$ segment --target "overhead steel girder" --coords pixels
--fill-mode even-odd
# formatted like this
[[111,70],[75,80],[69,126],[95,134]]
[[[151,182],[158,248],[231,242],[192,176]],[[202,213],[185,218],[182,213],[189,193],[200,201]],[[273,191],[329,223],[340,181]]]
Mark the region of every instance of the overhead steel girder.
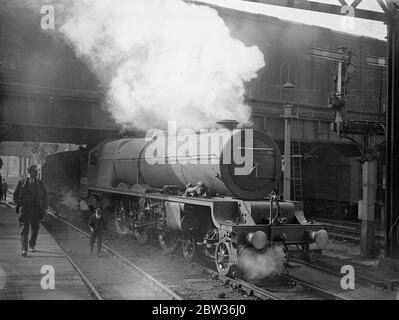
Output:
[[108,112],[102,109],[103,97],[92,92],[81,92],[74,90],[65,90],[49,88],[26,86],[8,83],[6,86],[7,90],[3,88],[5,84],[0,83],[0,141],[26,141],[60,143],[93,144],[118,135],[120,129],[115,123]]
[[[317,2],[313,1],[301,0],[244,0],[244,1],[260,3],[268,5],[278,6],[291,8],[311,11],[316,12],[332,14],[339,15],[345,15],[349,13],[346,10],[350,7],[355,8],[355,17],[369,20],[380,21],[382,22],[385,21],[385,17],[384,13],[361,9],[356,8],[360,3],[362,1],[358,0],[354,1],[352,4],[348,4],[343,0],[339,0],[342,6],[322,3]],[[201,1],[185,0],[187,2],[192,2],[197,4],[201,4],[211,6],[213,5],[206,2]]]

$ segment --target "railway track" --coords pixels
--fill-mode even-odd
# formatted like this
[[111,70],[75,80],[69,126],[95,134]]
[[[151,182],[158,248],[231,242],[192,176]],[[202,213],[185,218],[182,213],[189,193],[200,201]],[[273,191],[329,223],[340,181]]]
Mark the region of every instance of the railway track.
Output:
[[87,287],[89,291],[91,296],[96,300],[104,300],[100,293],[98,291],[93,283],[88,279],[84,273],[71,257],[61,248],[62,252],[63,250],[64,255],[71,264],[73,267],[77,272]]
[[[164,292],[171,300],[183,300],[184,298],[179,295],[166,286],[157,279],[152,276],[130,260],[125,257],[111,248],[107,245],[103,243],[102,247],[113,257],[132,270],[137,273],[143,278],[147,281],[153,286],[160,289],[160,291]],[[48,213],[51,217],[67,226],[71,229],[89,239],[89,234],[83,230],[59,217],[58,217],[51,213]],[[84,279],[85,283],[89,283],[88,286],[95,289],[96,285],[94,284],[86,277],[86,279]],[[83,274],[83,277],[85,277],[83,271],[78,272]],[[99,294],[93,294],[98,298]],[[101,300],[103,299],[100,294]],[[73,260],[71,264],[74,264]],[[69,256],[66,254],[67,258]]]
[[[361,224],[354,222],[341,221],[330,219],[321,218],[317,218],[317,222],[324,224],[325,230],[329,232],[329,237],[334,239],[341,240],[350,241],[356,243],[360,243]],[[385,246],[385,233],[380,226],[376,226],[375,237],[377,244],[382,247]]]
[[[183,298],[181,297],[152,276],[141,268],[128,259],[123,256],[108,246],[104,244],[102,246],[106,251],[119,260],[143,276],[147,280],[153,284],[154,286],[158,287],[169,296],[170,296],[172,300],[183,300]],[[88,238],[91,236],[84,231],[70,223],[58,217],[52,213],[50,213],[51,216],[61,222],[67,225],[74,230]],[[88,284],[91,288],[95,289],[93,284]],[[89,282],[86,276],[85,282]],[[66,255],[69,260],[73,260]],[[77,271],[82,274],[82,271]],[[92,292],[97,296],[94,292],[94,291]]]
[[[338,277],[342,277],[342,274],[340,272],[340,268],[336,266],[329,264],[326,263],[318,259],[312,259],[312,262],[308,262],[297,258],[291,257],[290,260],[291,261],[322,271],[336,276]],[[356,278],[357,282],[363,284],[363,285],[376,286],[381,286],[383,285],[379,282],[374,281],[366,276],[361,274],[357,274]]]
[[[341,300],[347,300],[348,298],[308,281],[287,273],[280,276],[284,281],[295,285],[298,289],[288,293],[279,286],[257,285],[244,280],[220,275],[217,271],[210,268],[199,263],[186,261],[184,258],[176,254],[171,254],[170,258],[177,261],[181,264],[186,266],[199,272],[206,273],[211,280],[219,282],[221,286],[231,288],[239,294],[245,296],[263,300],[303,299],[318,299]],[[124,256],[108,245],[103,243],[103,247],[107,252],[132,269],[140,274],[155,286],[159,288],[164,292],[172,299],[179,300],[187,298],[175,293],[161,282]],[[96,284],[89,279],[78,265],[78,263],[64,250],[65,255],[82,278],[94,299],[100,300],[104,299],[100,292],[96,288]],[[86,238],[90,236],[86,231],[64,219],[50,212],[49,215],[54,219],[62,223]],[[314,265],[308,267],[318,268]],[[147,245],[149,249],[150,246],[154,250],[153,246]]]
[[[253,284],[242,279],[229,277],[220,275],[218,272],[200,263],[186,261],[184,258],[176,254],[171,254],[170,257],[172,260],[176,260],[181,264],[198,271],[199,272],[206,273],[212,280],[217,281],[224,287],[229,287],[242,295],[263,300],[281,300],[286,298],[291,299],[318,299],[341,300],[346,300],[348,299],[327,289],[316,285],[308,281],[303,280],[288,274],[281,275],[280,278],[300,288],[295,292],[289,292],[289,294],[280,291],[282,287],[273,287]],[[62,218],[52,214],[51,216],[61,222],[83,235],[87,237],[89,235],[80,228]],[[131,261],[126,258],[107,245],[105,245],[106,250],[116,255],[124,261],[129,263]],[[153,249],[153,247],[149,245],[144,245],[146,246]]]
[[295,266],[294,269],[288,269],[290,274],[284,275],[288,279],[298,283],[325,296],[326,299],[343,300],[355,300],[372,299],[379,300],[392,299],[393,297],[391,293],[386,291],[377,289],[371,282],[364,279],[360,280],[359,274],[356,274],[354,285],[351,289],[342,287],[341,281],[344,275],[339,272],[332,270],[331,266],[322,266],[312,263],[308,263],[299,259],[291,259]]
[[[102,300],[109,299],[111,290],[109,289],[110,284],[94,275],[88,275],[88,265],[92,270],[93,264],[84,263],[91,259],[85,258],[76,259],[72,256],[80,256],[70,249],[69,252],[61,244],[60,247],[64,255],[80,276],[87,287],[91,297],[95,300]],[[147,286],[147,291],[151,291],[153,287],[156,294],[150,295],[150,298],[156,297],[160,291],[162,299],[171,300],[183,300],[183,298],[139,267],[131,261],[127,259],[106,245],[102,246],[110,255],[136,274],[144,280],[140,287],[141,289]],[[64,220],[57,217],[51,213],[48,213],[53,217],[86,238],[90,236],[86,232],[71,224]],[[74,239],[74,245],[81,245],[81,241],[78,239]],[[8,206],[15,208],[14,205],[7,203]],[[121,296],[115,295],[111,297],[119,298]],[[87,239],[83,242],[87,245]],[[139,277],[135,277],[136,280]]]
[[[343,275],[340,272],[340,266],[330,264],[326,262],[321,259],[313,257],[312,262],[307,262],[297,258],[291,257],[290,260],[296,263],[302,264],[315,269],[340,277]],[[389,288],[388,284],[382,281],[375,279],[371,277],[366,273],[362,271],[357,269],[356,282],[366,286],[378,287],[385,288]],[[359,269],[363,266],[357,266]],[[342,262],[343,264],[348,262]]]
[[[204,271],[210,274],[214,280],[216,279],[227,285],[248,295],[257,297],[263,300],[282,300],[282,298],[279,294],[279,288],[274,288],[272,291],[265,289],[269,286],[255,285],[239,278],[233,278],[221,275],[216,271],[206,267],[201,264],[186,261],[185,259],[175,254],[174,253],[171,257],[178,260],[180,263],[187,264],[194,268]],[[310,282],[294,277],[288,274],[283,274],[278,277],[300,286],[306,290],[312,292],[311,297],[333,300],[351,300],[319,286],[315,285]],[[294,299],[295,295],[288,297]]]
[[294,282],[308,289],[309,290],[313,291],[326,299],[331,300],[352,300],[349,298],[345,297],[342,295],[331,290],[326,289],[315,284],[311,282],[303,280],[297,277],[288,274],[284,274],[280,276],[286,279],[286,280]]
[[[315,257],[312,257],[312,262],[307,262],[291,256],[290,261],[314,271],[317,277],[317,272],[321,272],[320,275],[331,275],[337,279],[342,279],[343,275],[341,271],[342,266],[346,266],[351,265],[354,269],[354,281],[356,289],[348,291],[346,290],[340,290],[343,298],[359,299],[366,300],[396,300],[397,297],[395,292],[399,282],[398,282],[396,274],[392,279],[392,275],[385,274],[385,276],[377,273],[370,267],[343,260],[337,260],[331,257],[327,256],[316,255]],[[339,288],[341,286],[338,285],[335,287]],[[341,294],[337,292],[339,296]]]
[[[172,258],[179,261],[179,263],[184,264],[189,267],[197,270],[201,272],[205,272],[210,275],[213,280],[217,280],[224,286],[228,286],[238,291],[243,294],[254,297],[264,300],[279,300],[279,298],[271,293],[267,291],[257,287],[251,284],[239,279],[234,279],[220,275],[216,272],[208,268],[195,263],[188,262],[181,257],[173,254]],[[103,244],[103,246],[106,250],[134,268],[140,272],[146,277],[164,289],[170,291],[170,289],[166,288],[163,284],[136,265],[126,258],[107,245]],[[56,219],[61,222],[67,225],[71,228],[83,235],[89,238],[89,236],[86,232],[62,218],[58,217],[54,214],[50,214],[52,218]],[[175,299],[180,300],[185,299],[171,292]]]

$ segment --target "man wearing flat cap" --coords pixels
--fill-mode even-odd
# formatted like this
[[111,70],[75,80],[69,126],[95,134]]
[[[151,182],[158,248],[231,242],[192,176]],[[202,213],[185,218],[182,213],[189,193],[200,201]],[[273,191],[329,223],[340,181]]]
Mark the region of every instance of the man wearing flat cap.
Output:
[[[28,173],[27,177],[20,180],[14,193],[13,197],[16,204],[17,205],[16,210],[19,215],[19,221],[21,229],[21,234],[22,256],[27,256],[28,252],[28,244],[31,251],[34,252],[41,219],[43,218],[44,212],[47,208],[47,193],[43,182],[37,178],[38,174],[38,170],[36,165],[32,165],[27,168]],[[31,237],[28,243],[29,229],[30,227],[32,230]]]

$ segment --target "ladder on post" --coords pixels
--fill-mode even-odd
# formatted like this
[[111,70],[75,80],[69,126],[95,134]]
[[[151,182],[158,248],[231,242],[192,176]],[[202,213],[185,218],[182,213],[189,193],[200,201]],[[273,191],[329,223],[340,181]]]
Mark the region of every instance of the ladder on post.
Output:
[[298,140],[292,140],[292,174],[293,196],[293,200],[296,201],[302,201],[302,158],[300,146],[300,141]]

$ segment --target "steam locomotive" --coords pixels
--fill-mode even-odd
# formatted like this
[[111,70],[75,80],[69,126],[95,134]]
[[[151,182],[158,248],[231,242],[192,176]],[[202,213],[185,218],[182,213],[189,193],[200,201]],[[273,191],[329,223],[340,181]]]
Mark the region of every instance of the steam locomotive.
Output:
[[228,122],[224,122],[224,127],[199,134],[194,132],[175,136],[159,132],[148,138],[124,138],[104,142],[91,149],[50,155],[44,164],[42,174],[44,181],[55,181],[54,167],[61,176],[69,176],[60,172],[69,170],[79,157],[80,165],[79,195],[89,207],[108,206],[114,210],[116,226],[132,231],[140,243],[148,242],[150,232],[156,235],[162,248],[173,251],[180,247],[185,259],[190,260],[199,252],[215,261],[218,272],[224,275],[231,274],[238,268],[238,257],[242,251],[249,247],[260,253],[273,246],[280,245],[288,250],[288,245],[294,245],[301,250],[304,257],[309,257],[309,245],[314,242],[321,248],[326,247],[328,235],[321,225],[306,221],[301,202],[281,201],[274,192],[282,171],[282,161],[280,152],[275,142],[263,132],[251,129],[233,129]]

